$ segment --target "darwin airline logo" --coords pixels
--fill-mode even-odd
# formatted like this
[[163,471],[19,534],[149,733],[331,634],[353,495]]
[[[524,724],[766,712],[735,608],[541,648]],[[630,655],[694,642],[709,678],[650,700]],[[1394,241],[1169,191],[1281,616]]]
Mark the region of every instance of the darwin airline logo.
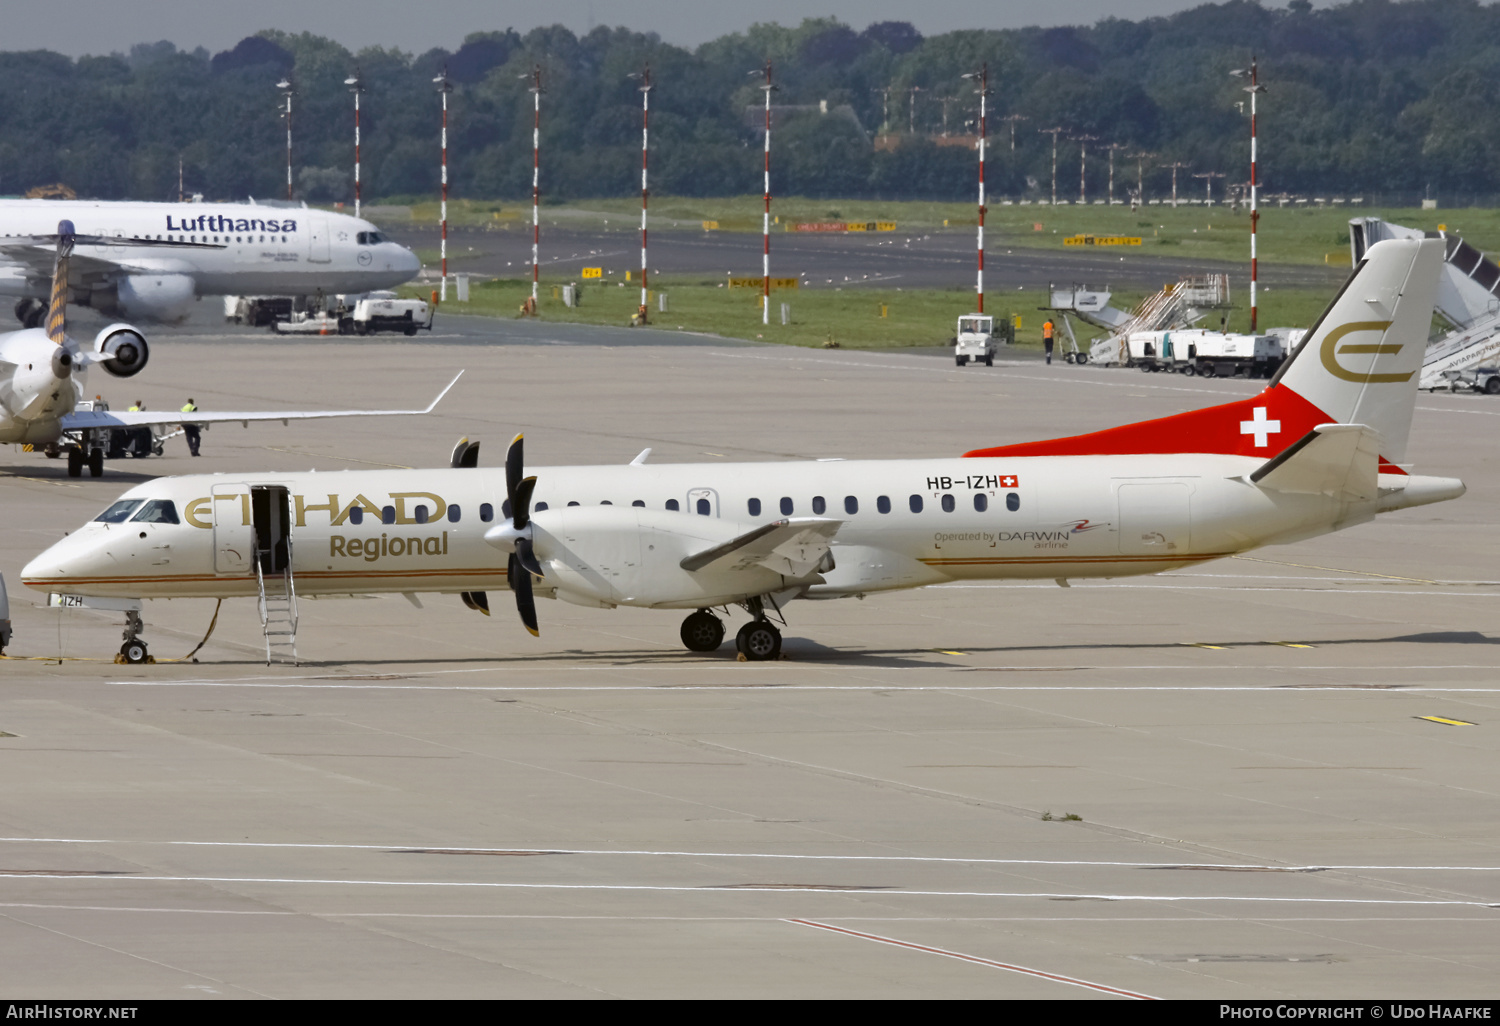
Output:
[[296,219],[276,220],[237,218],[220,215],[201,215],[197,217],[178,218],[168,213],[166,217],[166,231],[170,233],[207,232],[248,232],[293,233],[297,231]]

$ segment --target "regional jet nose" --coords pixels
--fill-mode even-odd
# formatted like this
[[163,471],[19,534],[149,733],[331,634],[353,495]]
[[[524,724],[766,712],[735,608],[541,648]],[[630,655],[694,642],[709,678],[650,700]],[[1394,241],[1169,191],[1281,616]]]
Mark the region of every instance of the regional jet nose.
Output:
[[21,577],[23,585],[45,591],[51,591],[98,571],[97,565],[105,554],[100,551],[99,540],[88,536],[88,531],[72,534],[51,546],[23,567]]

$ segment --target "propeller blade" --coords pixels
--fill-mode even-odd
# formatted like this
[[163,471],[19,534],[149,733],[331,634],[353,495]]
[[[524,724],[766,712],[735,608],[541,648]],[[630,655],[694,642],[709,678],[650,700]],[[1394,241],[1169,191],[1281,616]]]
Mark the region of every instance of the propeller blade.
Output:
[[[522,559],[518,555],[512,556],[508,569],[509,583],[515,594],[517,610],[523,624],[533,636],[539,637],[539,627],[533,594],[532,575],[521,567]],[[530,556],[528,544],[526,555]]]
[[512,499],[512,508],[516,505],[513,500],[524,475],[524,466],[523,445],[524,435],[518,434],[510,444],[506,454],[505,464],[506,470],[507,496]]
[[545,577],[542,569],[533,552],[531,539],[522,537],[515,542],[515,556],[520,566],[529,574],[538,577]]
[[524,478],[509,500],[513,524],[517,530],[523,530],[529,524],[529,511],[531,507],[531,501],[537,480],[535,476]]

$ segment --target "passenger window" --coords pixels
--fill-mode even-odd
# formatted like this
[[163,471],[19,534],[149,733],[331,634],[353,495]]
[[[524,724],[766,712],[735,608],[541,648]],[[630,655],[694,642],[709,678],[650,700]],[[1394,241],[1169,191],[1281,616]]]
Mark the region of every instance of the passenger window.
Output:
[[173,502],[169,500],[151,500],[130,520],[134,523],[148,523],[179,524],[179,520]]
[[789,497],[783,497],[780,501],[780,510],[782,515],[789,516],[793,514],[794,508],[793,500]]
[[956,502],[954,496],[950,493],[945,493],[941,498],[941,505],[944,512],[950,513],[954,511],[956,507]]
[[566,503],[566,506],[571,507],[575,507],[581,504],[577,501],[570,501]]
[[670,511],[680,511],[679,501],[675,499],[668,499],[665,504],[665,508]]
[[429,522],[429,508],[424,504],[420,504],[415,507],[414,516],[416,523],[421,524],[425,524]]
[[1006,506],[1007,510],[1014,512],[1018,510],[1020,506],[1020,498],[1018,493],[1012,492],[1007,494],[1006,499]]
[[130,516],[144,501],[139,499],[128,499],[115,502],[96,518],[95,522],[112,523],[121,523],[126,521]]
[[856,497],[852,496],[846,496],[844,503],[846,514],[852,515],[858,513],[858,501]]
[[988,503],[987,500],[987,495],[983,493],[976,493],[973,498],[974,507],[977,512],[986,512]]
[[711,514],[711,502],[706,498],[699,498],[696,502],[696,511],[698,515],[707,516]]
[[600,504],[603,505],[612,505],[612,501],[608,500],[602,500]]
[[508,498],[502,501],[501,508],[501,514],[504,519],[511,519],[513,515],[512,506]]
[[637,499],[632,502],[632,506],[635,507],[644,508],[646,504],[644,500]]
[[363,507],[357,506],[351,506],[348,511],[347,519],[349,523],[358,526],[362,524],[364,513]]
[[395,506],[391,505],[382,507],[382,523],[387,525],[394,524],[396,520]]
[[909,508],[912,513],[921,513],[923,509],[923,496],[916,494],[912,494],[909,500]]
[[541,512],[547,510],[550,506],[544,501],[538,501],[533,508],[533,512]]
[[877,498],[877,511],[882,514],[889,514],[892,507],[890,497],[882,495]]
[[450,523],[456,523],[460,522],[461,516],[461,507],[457,504],[449,504],[447,511],[447,518]]
[[480,521],[487,523],[492,521],[494,516],[494,512],[492,504],[488,503],[482,503],[479,508]]
[[814,496],[812,500],[812,510],[815,515],[820,515],[824,513],[826,509],[826,500],[821,496]]
[[757,498],[749,498],[747,505],[749,515],[753,517],[757,517],[761,515],[761,501]]

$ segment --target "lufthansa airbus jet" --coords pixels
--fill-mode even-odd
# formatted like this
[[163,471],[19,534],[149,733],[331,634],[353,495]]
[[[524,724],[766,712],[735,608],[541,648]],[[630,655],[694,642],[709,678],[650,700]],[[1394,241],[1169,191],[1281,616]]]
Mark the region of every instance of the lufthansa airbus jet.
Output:
[[[304,207],[242,203],[176,203],[0,199],[0,296],[16,297],[15,313],[24,327],[40,327],[48,309],[53,262],[50,246],[5,246],[5,240],[49,235],[61,218],[71,221],[91,241],[79,244],[71,262],[68,284],[73,304],[92,307],[104,315],[167,323],[182,321],[196,298],[207,295],[311,296],[317,294],[357,293],[393,287],[414,278],[421,266],[414,252],[386,238],[372,223],[349,215]],[[169,249],[144,246],[140,240],[183,243],[204,248]]]
[[[1338,296],[1261,394],[1233,402],[1077,436],[912,460],[646,465],[547,467],[528,476],[517,437],[501,470],[476,469],[473,449],[460,445],[449,468],[308,474],[276,473],[160,478],[138,485],[23,568],[23,583],[45,592],[116,599],[257,596],[262,600],[324,594],[448,592],[461,594],[466,606],[488,612],[487,589],[511,589],[524,627],[538,633],[537,596],[600,608],[624,605],[688,612],[680,636],[691,651],[716,650],[726,635],[721,613],[738,606],[750,615],[735,640],[743,660],[775,659],[782,643],[778,626],[793,600],[843,598],[963,580],[1109,578],[1163,572],[1353,527],[1384,513],[1457,498],[1466,490],[1460,480],[1416,475],[1405,451],[1443,256],[1442,240],[1391,240],[1372,245]],[[121,658],[143,661],[137,610]]]

